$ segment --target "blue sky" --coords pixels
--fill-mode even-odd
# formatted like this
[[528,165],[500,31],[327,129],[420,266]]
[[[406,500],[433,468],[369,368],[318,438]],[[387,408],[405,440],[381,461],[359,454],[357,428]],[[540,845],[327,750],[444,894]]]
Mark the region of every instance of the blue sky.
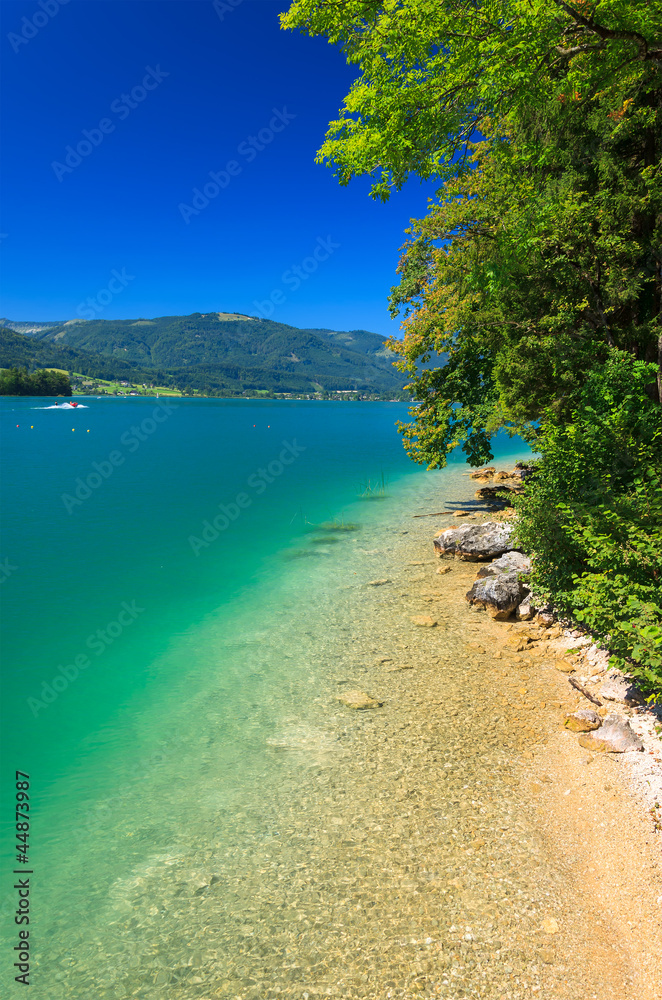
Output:
[[212,0],[1,0],[1,26],[4,153],[0,254],[3,275],[0,315],[15,320],[67,319],[82,316],[109,319],[234,310],[301,326],[398,332],[385,306],[409,218],[423,214],[433,186],[412,181],[385,206],[371,200],[363,177],[341,189],[330,170],[313,162],[329,121],[337,114],[355,71],[327,41],[280,30],[277,15],[288,3],[254,0],[213,5]]

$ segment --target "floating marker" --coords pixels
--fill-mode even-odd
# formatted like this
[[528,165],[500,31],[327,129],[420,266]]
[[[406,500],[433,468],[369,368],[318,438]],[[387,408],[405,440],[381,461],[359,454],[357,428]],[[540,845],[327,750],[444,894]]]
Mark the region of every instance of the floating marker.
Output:
[[34,429],[34,425],[31,425],[31,429]]

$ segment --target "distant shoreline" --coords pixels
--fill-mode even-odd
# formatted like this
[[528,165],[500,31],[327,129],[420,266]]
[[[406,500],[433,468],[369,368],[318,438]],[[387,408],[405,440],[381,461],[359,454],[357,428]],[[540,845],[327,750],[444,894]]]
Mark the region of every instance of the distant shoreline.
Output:
[[163,398],[173,398],[185,400],[211,400],[257,402],[280,402],[303,401],[326,402],[379,402],[400,403],[404,405],[416,405],[415,401],[387,398],[383,398],[376,396],[348,396],[341,395],[329,398],[314,395],[290,396],[245,396],[241,395],[231,396],[207,396],[199,394],[191,395],[169,391],[157,393],[151,392],[123,394],[105,393],[99,395],[87,393],[74,392],[69,395],[51,396],[22,394],[18,395],[0,394],[0,399],[55,399],[66,400],[74,398],[96,400],[105,399],[122,400],[142,398],[152,399]]

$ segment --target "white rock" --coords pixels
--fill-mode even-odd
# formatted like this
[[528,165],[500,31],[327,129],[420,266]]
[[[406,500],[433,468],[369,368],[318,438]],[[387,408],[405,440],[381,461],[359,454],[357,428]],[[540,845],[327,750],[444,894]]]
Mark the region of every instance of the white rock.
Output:
[[438,555],[451,554],[460,559],[468,561],[483,561],[492,559],[511,549],[512,526],[497,522],[486,522],[478,525],[464,525],[460,527],[447,529],[433,540],[435,550]]
[[524,588],[516,572],[511,572],[476,580],[471,589],[466,595],[466,599],[471,604],[485,607],[491,617],[497,620],[505,620],[521,604],[524,593]]
[[612,668],[607,674],[599,692],[600,696],[608,700],[622,703],[628,705],[639,704],[643,701],[641,695],[630,679],[629,681],[619,669]]

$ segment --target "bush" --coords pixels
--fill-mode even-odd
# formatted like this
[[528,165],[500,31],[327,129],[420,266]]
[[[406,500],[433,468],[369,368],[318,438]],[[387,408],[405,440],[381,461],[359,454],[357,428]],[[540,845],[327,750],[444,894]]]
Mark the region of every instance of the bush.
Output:
[[662,407],[651,398],[650,386],[656,367],[633,359],[628,353],[613,350],[605,366],[590,373],[570,422],[563,425],[547,420],[541,425],[538,471],[526,494],[514,501],[520,517],[517,538],[533,556],[532,584],[535,593],[582,623],[615,654],[617,664],[628,669],[649,692],[662,692]]

